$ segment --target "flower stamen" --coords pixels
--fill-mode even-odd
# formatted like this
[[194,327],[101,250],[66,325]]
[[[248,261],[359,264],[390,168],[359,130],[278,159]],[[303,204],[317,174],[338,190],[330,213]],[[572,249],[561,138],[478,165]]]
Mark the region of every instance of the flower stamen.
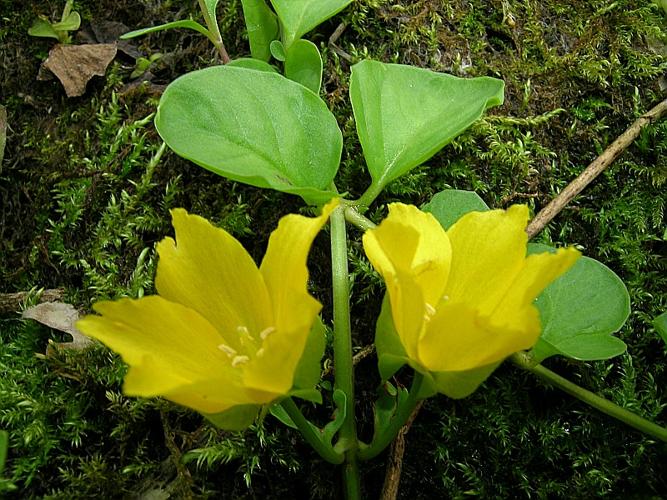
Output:
[[238,355],[233,358],[232,363],[231,362],[232,367],[236,367],[241,364],[244,364],[248,362],[250,358],[248,356],[244,355]]
[[276,327],[270,326],[261,331],[259,335],[261,339],[262,340],[266,340],[269,336],[270,335],[276,331]]
[[220,350],[226,354],[230,358],[237,355],[237,351],[231,347],[225,344],[221,344],[217,346],[219,350]]

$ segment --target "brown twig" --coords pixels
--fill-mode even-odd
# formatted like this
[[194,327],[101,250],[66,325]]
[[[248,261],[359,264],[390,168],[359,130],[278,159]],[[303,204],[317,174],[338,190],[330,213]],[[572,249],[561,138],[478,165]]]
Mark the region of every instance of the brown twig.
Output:
[[412,413],[392,443],[389,454],[383,487],[380,498],[382,500],[395,500],[397,497],[402,469],[402,461],[405,450],[405,440],[408,432],[422,406],[424,401],[423,400],[418,402]]
[[[0,314],[4,314],[16,312],[20,309],[22,303],[32,295],[34,295],[34,292],[18,292],[14,293],[0,293]],[[64,289],[47,289],[39,294],[37,303],[62,301],[64,295]]]
[[[353,356],[353,366],[355,366],[362,360],[367,357],[375,351],[375,345],[369,345],[362,348],[357,354]],[[329,375],[333,372],[333,366],[328,366],[322,371],[321,378],[323,379]]]
[[565,206],[599,175],[637,138],[643,128],[661,118],[667,111],[667,98],[640,117],[622,134],[575,179],[565,188],[545,207],[540,211],[527,227],[526,231],[531,238],[541,231],[552,219],[562,211]]
[[329,38],[328,43],[329,47],[337,54],[348,62],[353,62],[353,57],[342,49],[336,43],[337,41],[345,30],[347,26],[346,22],[339,23],[339,25]]

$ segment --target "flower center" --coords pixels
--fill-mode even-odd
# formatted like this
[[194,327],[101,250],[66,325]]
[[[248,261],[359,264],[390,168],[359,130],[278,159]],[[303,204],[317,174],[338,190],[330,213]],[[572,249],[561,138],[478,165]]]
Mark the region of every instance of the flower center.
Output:
[[217,348],[228,356],[231,361],[232,367],[237,367],[244,364],[257,357],[261,357],[265,354],[265,350],[262,346],[265,340],[277,330],[274,326],[270,326],[260,331],[258,335],[252,335],[249,330],[245,325],[239,325],[236,329],[240,343],[240,349],[238,350],[224,343],[219,344]]

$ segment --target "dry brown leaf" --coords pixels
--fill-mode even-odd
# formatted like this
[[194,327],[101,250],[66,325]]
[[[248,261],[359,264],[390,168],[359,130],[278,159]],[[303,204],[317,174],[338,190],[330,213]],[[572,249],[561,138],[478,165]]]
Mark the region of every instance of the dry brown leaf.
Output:
[[[72,342],[52,343],[61,348],[79,350],[85,349],[93,344],[92,340],[81,333],[74,325],[79,318],[79,312],[70,304],[59,302],[48,302],[36,305],[26,309],[22,314],[23,319],[32,319],[51,328],[64,332],[72,336]],[[51,344],[47,347],[46,354],[47,356],[51,354]]]
[[52,72],[61,82],[68,97],[82,96],[89,80],[94,76],[104,76],[106,69],[116,55],[117,51],[116,43],[104,44],[68,45],[58,44],[51,49],[48,57],[43,66]]

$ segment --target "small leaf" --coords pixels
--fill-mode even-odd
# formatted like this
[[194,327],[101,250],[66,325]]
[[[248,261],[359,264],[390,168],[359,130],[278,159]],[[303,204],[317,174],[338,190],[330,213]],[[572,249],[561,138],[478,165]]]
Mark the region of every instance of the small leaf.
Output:
[[53,38],[59,41],[60,37],[49,21],[41,18],[37,18],[34,22],[32,26],[28,30],[28,35],[36,37],[42,37]]
[[119,38],[123,40],[129,39],[160,31],[176,28],[185,28],[194,30],[208,37],[210,36],[210,32],[202,25],[192,20],[179,20],[164,24],[132,31],[124,34]]
[[216,11],[219,0],[204,0],[205,5],[207,10],[207,13],[210,18],[212,22],[217,23],[217,18]]
[[321,56],[317,46],[308,40],[298,39],[290,48],[286,55],[285,64],[285,76],[290,79],[297,82],[313,91],[315,94],[319,94],[322,78],[323,65]]
[[357,130],[374,186],[380,189],[428,159],[482,116],[483,112],[490,107],[503,104],[504,81],[487,77],[465,79],[416,67],[365,60],[353,66],[350,85],[350,93]]
[[81,20],[80,16],[78,12],[75,11],[70,13],[63,19],[59,22],[52,25],[53,29],[57,31],[74,31],[80,29]]
[[326,425],[322,430],[322,438],[325,443],[331,444],[333,438],[343,425],[347,414],[347,398],[345,393],[341,389],[336,389],[333,394],[333,397],[336,408],[333,420]]
[[[626,287],[617,275],[603,264],[591,258],[581,257],[572,268],[547,287],[537,299],[536,305],[540,311],[542,326],[541,336],[532,352],[535,361],[539,362],[551,356],[559,354],[576,360],[597,360],[606,359],[622,354],[626,349],[626,345],[619,339],[610,335],[622,327],[630,314],[630,300]],[[528,254],[556,250],[545,245],[537,244],[529,244]]]
[[4,470],[6,461],[8,446],[9,441],[7,432],[3,430],[0,430],[0,475]]
[[653,320],[653,325],[656,330],[667,344],[667,311]]
[[294,429],[299,429],[288,414],[280,404],[275,404],[270,407],[269,412],[282,423],[287,426]]
[[345,8],[353,0],[270,0],[280,20],[283,30],[283,41],[287,50],[300,37]]
[[258,59],[250,58],[240,58],[229,61],[226,66],[239,67],[260,71],[263,71],[273,73],[278,73],[278,70],[272,65],[268,63]]
[[378,360],[378,368],[382,381],[386,381],[391,377],[404,365],[408,362],[408,356],[396,331],[393,322],[388,294],[385,294],[382,305],[380,314],[376,323],[375,343]]
[[212,414],[203,414],[204,417],[217,427],[224,430],[237,431],[244,430],[253,423],[259,412],[261,405],[238,405],[220,413]]
[[376,436],[382,434],[389,425],[397,410],[405,401],[409,394],[408,390],[404,388],[396,389],[390,382],[385,382],[378,390],[378,398],[374,404],[374,435],[373,440],[375,440]]
[[213,172],[233,180],[256,186],[299,195],[309,204],[322,205],[337,194],[328,189],[339,167],[342,146],[342,136],[335,118],[321,99],[304,87],[277,74],[230,66],[217,66],[185,74],[170,84],[162,96],[155,121],[158,131],[166,143],[178,154]]
[[242,0],[242,5],[250,46],[252,57],[258,60],[269,61],[271,55],[270,46],[271,42],[277,38],[279,28],[277,18],[273,12],[268,6],[264,0]]
[[314,391],[318,396],[321,403],[321,395],[315,389],[321,378],[321,362],[326,344],[326,330],[320,318],[318,317],[312,327],[303,352],[294,376],[293,390],[309,390]]
[[475,192],[463,190],[448,189],[435,194],[428,203],[422,207],[422,211],[432,213],[435,218],[440,222],[444,229],[448,229],[461,217],[467,213],[474,211],[486,211],[490,209],[483,200]]
[[278,40],[273,40],[270,44],[270,51],[272,55],[275,59],[279,61],[284,62],[286,58],[285,50],[283,44]]

